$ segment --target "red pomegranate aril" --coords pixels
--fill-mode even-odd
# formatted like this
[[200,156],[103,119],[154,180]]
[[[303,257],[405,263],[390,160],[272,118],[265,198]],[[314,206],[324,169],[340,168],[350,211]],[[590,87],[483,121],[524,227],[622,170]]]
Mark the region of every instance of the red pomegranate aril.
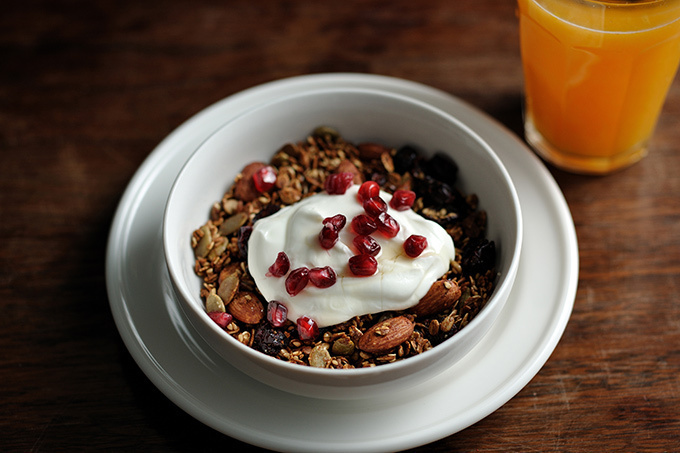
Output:
[[300,339],[304,341],[308,340],[312,340],[319,336],[319,329],[317,323],[312,319],[306,316],[301,316],[303,317],[298,318],[296,322],[298,332]]
[[289,295],[294,296],[301,292],[307,285],[309,281],[309,269],[306,267],[302,267],[292,270],[286,279],[285,284],[285,288]]
[[322,228],[318,236],[320,245],[327,250],[331,249],[338,241],[339,235],[338,231],[333,224],[329,223],[325,223]]
[[275,261],[268,269],[271,276],[277,277],[281,277],[285,275],[289,271],[290,267],[290,261],[285,252],[279,252]]
[[372,217],[378,217],[382,213],[386,212],[388,207],[386,202],[382,198],[378,197],[367,199],[363,201],[363,207],[367,214]]
[[369,180],[361,184],[358,190],[358,194],[357,195],[359,202],[363,203],[363,201],[371,198],[378,197],[380,193],[380,187],[378,183],[374,181]]
[[211,319],[223,329],[225,329],[232,322],[233,318],[231,314],[223,312],[209,312],[208,315]]
[[337,276],[334,270],[329,266],[319,267],[313,268],[309,270],[309,279],[311,283],[315,286],[319,288],[327,288],[334,285],[337,279]]
[[261,168],[255,173],[253,175],[253,179],[256,190],[261,193],[270,191],[275,185],[277,177],[275,169],[271,166],[268,165]]
[[363,277],[366,276],[371,276],[376,273],[378,264],[377,261],[373,256],[365,254],[362,254],[353,256],[349,259],[349,269],[354,275]]
[[415,258],[419,256],[424,250],[428,246],[427,240],[424,236],[418,235],[410,235],[405,241],[403,245],[404,250],[406,254],[410,257]]
[[384,235],[389,238],[393,238],[399,233],[400,227],[397,221],[393,217],[386,213],[382,213],[377,217],[376,221],[378,230]]
[[349,172],[342,172],[328,175],[324,183],[324,188],[328,194],[344,194],[348,188],[353,185],[354,174]]
[[286,322],[287,316],[287,307],[283,304],[275,300],[273,300],[268,303],[267,310],[267,319],[273,327],[280,327]]
[[353,231],[358,234],[363,235],[369,235],[376,231],[378,227],[376,220],[372,218],[366,214],[360,214],[352,219],[351,224]]
[[347,219],[345,215],[341,214],[337,214],[337,215],[330,217],[328,217],[323,220],[323,224],[330,223],[339,231],[343,229],[346,224]]
[[413,205],[415,201],[416,197],[415,192],[408,190],[396,190],[394,193],[392,198],[389,203],[390,207],[398,211],[404,211],[410,209]]
[[367,235],[358,235],[354,237],[353,242],[354,245],[357,249],[360,254],[365,254],[375,256],[380,252],[381,248],[377,241],[371,236]]

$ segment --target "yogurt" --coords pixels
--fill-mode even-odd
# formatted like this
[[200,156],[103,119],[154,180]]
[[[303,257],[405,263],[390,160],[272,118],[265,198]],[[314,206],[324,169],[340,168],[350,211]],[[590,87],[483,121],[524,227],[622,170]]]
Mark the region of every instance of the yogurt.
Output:
[[[306,198],[256,222],[248,243],[248,263],[250,271],[261,293],[268,301],[277,300],[288,308],[288,318],[294,322],[303,315],[314,319],[320,328],[346,321],[356,316],[392,310],[403,310],[416,305],[435,281],[448,271],[451,261],[455,259],[455,250],[452,238],[440,225],[424,218],[411,210],[399,211],[388,208],[388,213],[399,223],[400,229],[395,237],[389,239],[377,231],[371,235],[382,248],[376,258],[379,267],[373,276],[356,277],[349,269],[348,260],[357,253],[352,241],[356,235],[350,225],[354,217],[365,212],[357,197],[359,185],[353,185],[343,195],[319,193]],[[327,288],[318,288],[310,283],[298,294],[291,296],[285,289],[286,276],[280,277],[273,276],[267,271],[275,261],[279,252],[285,252],[290,260],[290,270],[302,267],[312,268],[330,266],[337,274],[337,283]],[[339,214],[346,215],[347,223],[340,232],[338,242],[329,250],[323,249],[318,240],[324,219]],[[427,238],[427,246],[417,258],[406,256],[403,247],[404,241],[414,233]],[[389,204],[392,196],[382,190],[379,196]]]

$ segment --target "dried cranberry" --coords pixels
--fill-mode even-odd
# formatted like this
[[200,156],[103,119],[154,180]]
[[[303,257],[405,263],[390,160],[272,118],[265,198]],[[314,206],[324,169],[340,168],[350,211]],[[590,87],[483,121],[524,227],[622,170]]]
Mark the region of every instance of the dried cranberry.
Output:
[[271,276],[277,277],[281,277],[288,273],[290,266],[290,261],[285,252],[279,252],[275,261],[268,269]]
[[365,254],[375,256],[380,252],[381,248],[377,241],[373,237],[369,235],[358,235],[353,238],[353,243],[357,249],[360,254]]
[[391,216],[385,212],[379,215],[376,220],[378,229],[382,234],[389,238],[393,238],[399,233],[400,227],[397,221]]
[[276,329],[265,323],[260,325],[255,332],[253,339],[253,348],[271,356],[277,356],[281,350],[287,346],[288,340],[284,332]]
[[333,224],[329,223],[325,223],[322,228],[318,236],[320,245],[327,250],[331,249],[337,242],[339,237],[339,232]]
[[300,267],[290,272],[290,273],[286,279],[285,284],[286,290],[290,296],[295,296],[305,288],[309,281],[309,269],[306,267]]
[[275,169],[271,166],[268,165],[261,168],[252,176],[256,190],[261,193],[270,191],[275,185],[277,177]]
[[370,216],[374,218],[387,211],[387,204],[381,197],[375,197],[364,200],[363,207],[366,213]]
[[296,322],[299,337],[304,341],[307,340],[312,340],[319,336],[319,329],[317,323],[312,319],[306,316],[301,316],[303,317],[298,318]]
[[363,201],[372,198],[380,196],[380,187],[377,182],[373,181],[367,181],[362,183],[358,190],[357,195],[359,202],[363,203]]
[[427,240],[424,236],[418,235],[410,235],[405,241],[403,245],[404,250],[407,255],[412,258],[418,257],[424,250],[428,246]]
[[354,174],[349,172],[342,172],[328,175],[323,186],[328,194],[344,194],[348,188],[352,186],[354,177]]
[[253,227],[251,226],[242,226],[239,230],[237,243],[239,251],[241,258],[247,259],[248,254],[248,241],[252,233]]
[[257,222],[259,219],[267,217],[279,211],[281,208],[280,206],[276,204],[271,203],[267,205],[256,214],[253,219],[253,223]]
[[329,265],[324,267],[319,267],[313,268],[309,270],[309,281],[315,286],[319,288],[327,288],[334,285],[336,283],[337,277],[336,273]]
[[286,322],[287,316],[287,307],[283,304],[275,300],[273,300],[268,303],[267,310],[267,320],[275,327],[280,327]]
[[346,224],[346,217],[342,214],[337,214],[337,215],[330,217],[328,217],[323,220],[323,224],[330,223],[339,231],[343,229]]
[[398,211],[405,211],[409,209],[413,206],[416,196],[415,192],[408,190],[396,190],[394,193],[392,198],[389,203],[390,207]]
[[358,234],[363,235],[369,235],[376,231],[378,227],[377,222],[366,214],[360,214],[352,219],[351,224],[353,231]]
[[208,315],[211,319],[223,329],[225,329],[232,322],[233,318],[231,314],[223,312],[209,312]]
[[357,276],[371,276],[375,274],[377,270],[378,265],[377,261],[373,256],[365,254],[361,254],[353,256],[349,259],[349,268],[352,273]]

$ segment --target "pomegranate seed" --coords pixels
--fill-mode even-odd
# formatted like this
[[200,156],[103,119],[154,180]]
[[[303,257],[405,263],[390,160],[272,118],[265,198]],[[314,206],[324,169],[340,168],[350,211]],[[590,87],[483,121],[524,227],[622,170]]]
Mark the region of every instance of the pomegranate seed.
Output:
[[376,273],[378,264],[376,259],[373,256],[365,254],[362,254],[353,256],[349,259],[349,266],[350,270],[354,275],[359,276],[371,276]]
[[343,214],[337,214],[337,215],[330,217],[328,217],[323,220],[323,224],[330,223],[335,227],[337,231],[340,231],[346,224],[347,219],[346,218]]
[[392,238],[398,234],[400,227],[397,221],[393,217],[386,213],[382,213],[377,217],[376,221],[378,230],[387,237]]
[[366,200],[371,198],[378,197],[380,193],[380,187],[377,182],[373,181],[367,181],[362,183],[358,191],[357,195],[359,202],[363,203],[365,199]]
[[404,250],[406,254],[410,257],[414,258],[419,256],[424,250],[428,246],[427,240],[424,236],[416,235],[410,235],[405,241],[403,245]]
[[375,256],[380,252],[381,248],[377,241],[371,236],[367,235],[358,235],[353,239],[353,243],[359,252],[361,254],[365,254]]
[[337,279],[337,276],[334,270],[329,266],[319,267],[313,268],[309,270],[309,279],[312,284],[317,287],[322,288],[327,288],[335,284]]
[[322,228],[319,234],[319,240],[320,244],[324,249],[328,250],[332,248],[338,241],[339,235],[338,231],[333,224],[329,223],[325,223]]
[[312,340],[316,338],[319,334],[319,330],[318,326],[314,320],[306,316],[299,317],[296,322],[298,333],[301,340]]
[[377,222],[366,214],[360,214],[352,219],[351,224],[353,231],[358,234],[363,235],[369,235],[375,231],[378,227]]
[[416,196],[415,192],[407,190],[396,190],[389,204],[392,208],[398,211],[404,211],[410,209],[413,205],[415,201]]
[[290,266],[290,261],[285,252],[279,252],[275,261],[268,269],[271,276],[277,277],[281,277],[288,273]]
[[309,271],[307,267],[301,267],[291,271],[291,272],[286,279],[285,284],[286,290],[290,296],[295,296],[305,288],[309,281]]
[[387,204],[382,198],[378,197],[374,197],[363,201],[363,207],[367,214],[372,217],[378,217],[382,213],[387,212]]
[[344,194],[348,188],[352,186],[354,177],[353,173],[347,172],[329,174],[325,181],[324,186],[325,189],[328,194]]
[[287,316],[287,307],[281,303],[275,300],[273,300],[268,303],[267,312],[267,319],[273,327],[280,327],[286,322]]
[[225,329],[232,322],[233,318],[231,314],[223,312],[211,312],[207,313],[210,318],[222,328]]
[[253,175],[253,179],[255,187],[258,192],[267,192],[271,190],[274,186],[276,182],[277,177],[275,169],[271,166],[264,166],[255,173]]

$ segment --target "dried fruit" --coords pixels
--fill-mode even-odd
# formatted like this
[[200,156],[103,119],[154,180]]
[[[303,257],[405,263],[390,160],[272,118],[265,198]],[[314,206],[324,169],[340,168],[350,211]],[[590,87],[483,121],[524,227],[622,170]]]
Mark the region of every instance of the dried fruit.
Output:
[[353,256],[349,259],[349,269],[354,275],[363,277],[366,276],[370,276],[374,275],[377,271],[378,264],[376,259],[373,256],[365,254],[361,254]]
[[309,281],[315,286],[319,288],[327,288],[334,285],[336,283],[337,277],[336,273],[329,265],[324,267],[316,267],[309,270]]
[[273,356],[278,355],[281,350],[287,346],[288,340],[284,332],[273,328],[266,324],[261,324],[255,332],[253,340],[253,348],[263,352],[268,355]]
[[384,212],[377,217],[376,221],[378,229],[382,234],[389,238],[393,238],[399,233],[400,227],[397,221],[391,216],[388,213]]
[[287,274],[290,268],[290,262],[288,257],[285,252],[279,252],[275,261],[268,269],[270,275],[276,277],[281,277]]
[[296,323],[299,336],[303,341],[312,340],[319,336],[319,329],[317,323],[312,319],[306,316],[303,316],[297,319]]
[[357,346],[362,351],[374,354],[382,354],[394,348],[409,339],[414,329],[414,324],[410,319],[404,316],[395,317],[387,319],[376,324],[366,331],[358,341]]
[[387,204],[382,198],[378,197],[373,197],[363,201],[363,207],[366,212],[369,216],[374,218],[387,211]]
[[238,293],[227,307],[228,311],[232,314],[234,318],[246,324],[257,324],[264,318],[264,307],[255,293],[243,291]]
[[427,240],[424,236],[418,235],[410,235],[404,242],[403,247],[405,252],[409,257],[414,258],[418,257],[424,250],[428,246]]
[[360,214],[353,218],[351,222],[351,226],[354,232],[360,235],[369,235],[376,231],[378,227],[377,223],[374,219],[369,216],[365,214]]
[[349,187],[353,184],[354,174],[349,172],[342,172],[340,173],[335,173],[328,175],[324,183],[324,188],[328,194],[344,194]]
[[442,152],[436,152],[424,165],[424,169],[427,174],[451,186],[455,186],[459,168],[453,159],[448,155]]
[[389,206],[394,209],[398,211],[404,211],[410,209],[413,205],[415,201],[416,197],[415,192],[408,190],[396,190],[393,195],[392,199],[390,201]]
[[262,193],[267,192],[274,188],[276,182],[277,176],[276,171],[271,165],[266,165],[266,166],[259,168],[252,176],[255,188],[258,192]]
[[207,312],[208,316],[217,324],[223,329],[225,329],[232,322],[233,318],[231,314],[224,312]]
[[379,244],[372,236],[368,235],[358,235],[353,238],[353,243],[360,255],[361,254],[365,254],[375,256],[380,252],[381,248]]
[[404,146],[398,150],[395,154],[393,158],[393,162],[395,169],[395,171],[402,174],[411,171],[415,169],[419,162],[420,156],[418,151],[414,148],[410,146]]
[[287,307],[279,301],[273,300],[268,303],[267,310],[267,319],[272,326],[276,327],[280,327],[286,322],[287,318]]
[[251,226],[244,226],[239,229],[238,239],[237,242],[240,255],[240,258],[247,259],[248,253],[248,241],[252,233],[253,227]]
[[370,180],[372,181],[367,181],[361,184],[361,186],[359,187],[357,195],[359,202],[363,203],[365,200],[376,197],[380,196],[380,187],[377,182]]
[[333,224],[329,222],[324,224],[318,236],[321,247],[327,250],[331,249],[337,242],[339,238],[339,232]]
[[482,274],[491,269],[495,266],[496,256],[495,245],[494,241],[488,241],[486,238],[474,241],[470,241],[463,251],[461,264],[467,275]]
[[303,290],[307,285],[309,281],[309,269],[306,267],[300,267],[290,272],[285,282],[285,288],[289,295],[294,296]]

